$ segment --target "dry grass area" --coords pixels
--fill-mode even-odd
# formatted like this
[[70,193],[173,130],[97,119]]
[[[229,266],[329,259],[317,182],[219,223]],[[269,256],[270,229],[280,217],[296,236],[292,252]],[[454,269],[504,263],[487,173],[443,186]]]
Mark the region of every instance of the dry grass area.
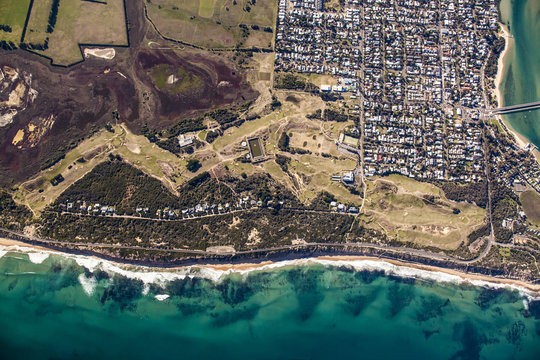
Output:
[[[74,149],[67,153],[65,158],[52,167],[39,173],[30,180],[18,185],[18,189],[14,196],[16,200],[27,205],[36,213],[42,211],[47,205],[51,203],[66,189],[89,172],[93,170],[95,166],[108,159],[109,154],[119,155],[127,162],[135,166],[145,173],[158,179],[173,192],[181,184],[195,175],[185,169],[186,160],[158,147],[154,144],[150,143],[146,137],[132,134],[124,125],[116,125],[113,133],[103,130],[80,144]],[[199,172],[207,170],[217,164],[220,160],[212,160],[215,156],[204,160],[204,151],[197,155],[203,163],[203,167]],[[52,186],[50,180],[60,174],[66,179],[56,186]]]
[[59,2],[59,6],[56,24],[52,33],[46,33],[52,3],[52,0],[35,1],[32,8],[25,38],[25,42],[40,44],[48,38],[48,49],[43,51],[35,51],[40,54],[52,58],[52,64],[66,66],[84,60],[78,44],[94,44],[115,46],[128,44],[123,0],[108,0],[105,4],[101,3],[73,0],[63,0]]
[[[335,195],[340,201],[360,205],[362,200],[360,196],[352,195],[343,185],[331,181],[332,175],[337,174],[354,169],[357,165],[356,159],[350,159],[337,151],[334,141],[339,135],[339,130],[348,125],[342,123],[324,122],[306,119],[306,115],[325,107],[325,103],[317,96],[302,93],[274,90],[273,95],[277,97],[282,104],[280,108],[258,119],[246,122],[237,128],[230,128],[212,144],[212,148],[224,162],[231,173],[238,176],[242,174],[250,175],[256,172],[267,172],[275,179],[279,180],[304,202],[308,203],[322,191],[327,191]],[[266,154],[270,159],[260,164],[243,163],[233,160],[249,152],[247,148],[241,146],[242,141],[255,136],[259,137],[263,140]],[[280,135],[284,131],[291,135],[290,147],[308,150],[313,154],[295,154],[279,151],[278,142]],[[286,173],[272,159],[277,153],[292,158]],[[266,100],[259,98],[254,106],[263,109],[271,100],[271,94]],[[323,152],[328,156],[322,157]]]
[[[445,198],[443,191],[432,185],[419,182],[400,175],[392,175],[387,177],[376,179],[369,183],[365,207],[365,211],[371,218],[376,226],[392,238],[396,238],[404,242],[412,242],[424,246],[431,246],[443,249],[456,249],[463,243],[467,244],[467,235],[484,223],[486,216],[486,211],[476,206],[464,203],[455,203]],[[435,200],[425,199],[425,195],[433,196]]]
[[39,44],[43,43],[48,35],[46,31],[48,23],[49,15],[53,2],[53,0],[43,0],[41,1],[34,1],[30,14],[26,32],[24,39],[25,43],[32,43]]
[[[169,37],[192,44],[209,48],[232,47],[239,45],[245,47],[272,47],[273,33],[263,31],[265,27],[273,28],[277,13],[277,0],[259,0],[253,3],[246,0],[154,0],[146,4],[148,14],[161,33]],[[248,32],[243,31],[238,24],[243,24],[250,28]],[[258,29],[252,29],[252,25],[258,26]]]
[[529,221],[537,226],[540,226],[540,195],[533,190],[529,190],[521,193],[520,199],[522,203],[523,209],[525,212]]
[[274,54],[270,53],[254,53],[249,67],[246,71],[246,76],[247,80],[254,90],[258,91],[260,94],[251,108],[251,112],[256,113],[261,113],[266,106],[272,101],[272,96],[271,91],[273,80],[274,58]]

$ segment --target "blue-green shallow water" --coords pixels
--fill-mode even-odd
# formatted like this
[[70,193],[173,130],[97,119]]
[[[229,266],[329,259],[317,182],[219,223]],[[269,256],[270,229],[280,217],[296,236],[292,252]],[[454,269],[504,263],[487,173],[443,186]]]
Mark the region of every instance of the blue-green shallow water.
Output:
[[[501,88],[504,106],[540,101],[540,0],[501,0],[501,7],[502,22],[507,25],[513,37],[504,60],[504,73]],[[532,143],[540,148],[540,110],[511,114],[504,116],[505,120],[515,130],[524,136]]]
[[[523,298],[517,291],[489,289],[471,286],[385,276],[383,272],[354,271],[349,268],[327,267],[317,264],[251,272],[244,278],[238,274],[227,275],[216,283],[202,278],[185,279],[150,285],[146,295],[141,281],[115,275],[111,277],[98,270],[91,273],[71,259],[52,255],[40,264],[31,263],[25,253],[8,253],[0,259],[0,359],[318,359],[341,358],[368,359],[540,359],[540,303],[532,302],[525,310]],[[90,296],[84,291],[80,279],[82,273],[85,279],[95,279],[95,289]],[[160,303],[153,297],[157,294],[169,294],[170,298]]]

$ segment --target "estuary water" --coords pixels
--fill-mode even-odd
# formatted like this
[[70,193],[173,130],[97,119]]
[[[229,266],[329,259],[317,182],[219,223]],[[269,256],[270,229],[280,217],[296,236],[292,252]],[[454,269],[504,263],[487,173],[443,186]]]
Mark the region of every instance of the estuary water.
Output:
[[[540,101],[540,0],[500,0],[501,19],[510,31],[512,36],[510,40],[508,50],[504,58],[504,71],[501,86],[501,92],[504,106]],[[516,131],[528,139],[528,141],[540,148],[540,110],[511,114],[504,116],[505,121]]]
[[42,253],[0,249],[0,359],[342,359],[540,359],[540,302],[516,290],[478,286],[455,282],[453,276],[396,266],[385,262],[362,260],[347,263],[309,260],[302,260],[246,272],[220,272],[205,268],[162,271],[116,265],[95,259]]

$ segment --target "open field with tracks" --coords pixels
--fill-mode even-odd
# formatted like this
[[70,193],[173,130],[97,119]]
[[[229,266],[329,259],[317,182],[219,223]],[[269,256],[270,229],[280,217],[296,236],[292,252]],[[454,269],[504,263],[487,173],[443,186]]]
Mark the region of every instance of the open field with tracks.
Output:
[[467,244],[467,235],[472,231],[485,223],[486,211],[474,205],[466,203],[457,203],[447,200],[442,190],[430,184],[423,183],[398,175],[391,175],[386,177],[379,178],[369,183],[366,199],[366,214],[370,216],[376,228],[383,231],[389,236],[404,242],[409,242],[424,246],[430,246],[450,250],[457,249],[462,243]]
[[[277,10],[277,1],[273,0],[180,0],[154,0],[146,4],[148,16],[163,35],[186,43],[209,48],[230,48],[235,46],[246,47],[254,47],[272,48],[273,32],[264,31],[264,27],[273,29]],[[240,24],[246,25],[245,29],[239,28]]]
[[53,0],[46,0],[42,1],[35,1],[31,10],[24,42],[34,44],[47,44],[48,48],[44,50],[34,50],[39,54],[51,58],[54,65],[67,66],[82,61],[83,57],[79,45],[84,44],[118,46],[128,46],[128,39],[124,4],[123,0],[109,0],[105,3],[70,0],[60,0],[57,4],[57,15],[55,20],[51,21],[54,2]]

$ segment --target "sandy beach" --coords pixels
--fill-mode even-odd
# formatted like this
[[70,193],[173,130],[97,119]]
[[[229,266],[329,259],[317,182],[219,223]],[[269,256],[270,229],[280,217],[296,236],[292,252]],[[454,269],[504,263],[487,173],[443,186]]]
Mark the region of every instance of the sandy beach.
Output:
[[[457,276],[465,281],[471,280],[474,281],[480,281],[505,285],[510,285],[526,289],[531,291],[540,293],[540,285],[528,283],[524,281],[510,279],[506,279],[462,272],[450,269],[412,263],[397,260],[381,259],[376,257],[362,256],[321,256],[312,259],[317,260],[324,260],[334,262],[350,262],[366,260],[384,262],[403,267],[407,267],[432,272],[437,272]],[[202,265],[200,266],[222,271],[251,271],[277,264],[278,262],[267,261],[256,264],[245,263],[241,264]]]
[[[19,241],[3,238],[0,237],[0,246],[9,247],[14,247],[14,246],[30,248],[37,250],[44,251],[52,252],[56,252],[56,251],[43,247],[34,245],[32,245]],[[57,252],[61,254],[63,253]]]
[[[450,269],[396,260],[365,256],[322,256],[311,258],[300,258],[295,260],[273,261],[265,261],[257,263],[219,264],[203,264],[180,266],[171,268],[167,268],[143,266],[137,266],[106,260],[93,256],[83,256],[94,263],[102,262],[105,263],[112,263],[118,268],[123,268],[136,267],[142,273],[154,272],[152,273],[165,272],[171,274],[177,272],[184,272],[192,268],[197,268],[206,269],[223,274],[235,272],[245,273],[258,270],[267,270],[283,266],[289,266],[302,265],[311,262],[329,264],[338,266],[351,264],[355,262],[370,261],[389,264],[399,267],[414,269],[433,274],[444,274],[459,278],[463,282],[468,282],[473,285],[486,286],[493,284],[525,290],[531,293],[536,297],[540,296],[540,284],[532,284],[524,281],[494,277],[477,274],[467,273]],[[51,254],[57,254],[63,256],[69,256],[69,254],[9,239],[0,238],[0,246],[4,247],[4,251],[8,248],[12,248],[13,251],[22,250],[27,250],[44,251]],[[425,278],[433,278],[437,276],[425,276]]]

